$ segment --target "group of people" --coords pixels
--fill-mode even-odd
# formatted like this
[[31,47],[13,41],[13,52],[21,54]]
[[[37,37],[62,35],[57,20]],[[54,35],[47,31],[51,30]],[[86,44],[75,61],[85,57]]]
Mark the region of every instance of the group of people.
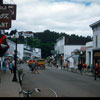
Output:
[[[95,66],[92,66],[92,71],[94,74],[94,78],[96,81],[97,77],[100,78],[100,62],[98,63],[96,63]],[[84,71],[87,67],[87,70],[89,70],[90,66],[85,65],[87,64],[83,64],[79,63],[78,66],[78,70],[80,70],[81,75],[83,70]]]
[[[84,63],[82,64],[80,61],[78,65],[77,66],[77,67],[81,74],[82,76],[82,72],[92,72],[94,75],[95,80],[98,78],[96,77],[100,78],[100,62],[97,63],[93,66],[94,65],[90,65],[90,66]],[[68,63],[64,62],[62,66],[65,70],[65,68],[69,69],[70,62],[66,62]],[[58,64],[57,63],[56,68],[58,68]]]
[[5,58],[2,62],[0,59],[0,71],[4,72],[5,74],[7,70],[7,68],[9,68],[10,73],[13,73],[14,65],[15,65],[14,60],[15,59],[8,60]]
[[34,75],[35,73],[36,71],[39,75],[39,72],[36,65],[37,65],[37,61],[35,60],[30,60],[28,63],[28,65],[30,69],[30,70]]

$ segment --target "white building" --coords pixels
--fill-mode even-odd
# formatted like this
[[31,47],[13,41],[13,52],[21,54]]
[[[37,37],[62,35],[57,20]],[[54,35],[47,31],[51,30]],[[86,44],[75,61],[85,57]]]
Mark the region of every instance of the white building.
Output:
[[86,45],[86,64],[90,66],[91,65],[93,64],[93,41],[89,42],[87,42]]
[[33,54],[32,52],[32,59],[33,57],[40,58],[41,58],[41,49],[39,48],[33,48],[33,52],[32,50]]
[[19,56],[22,60],[23,58],[28,59],[32,59],[34,57],[41,58],[41,49],[39,48],[30,48],[30,46],[23,44],[18,44],[18,48]]
[[96,62],[97,63],[100,59],[100,20],[90,25],[91,29],[92,27],[93,33],[93,62],[94,66]]
[[[33,54],[35,57],[41,58],[41,49],[37,48],[30,48],[30,46],[23,44],[17,44],[17,55],[21,60],[25,58],[25,59],[29,59],[32,58]],[[8,57],[9,56],[12,56],[13,58],[15,49],[16,44],[12,41],[11,40],[7,40],[10,47],[7,52]]]
[[33,32],[19,32],[20,35],[26,37],[34,37],[34,36]]
[[[71,56],[71,51],[72,53],[75,49],[79,49],[83,46],[85,45],[76,45],[78,44],[74,45],[70,44],[69,42],[69,45],[67,39],[63,36],[59,38],[58,38],[56,42],[55,47],[54,46],[56,53],[57,51],[57,62],[59,66],[61,66],[64,60],[65,61],[68,57],[68,59],[70,62],[70,67],[74,67],[73,62],[74,62],[72,57]],[[62,62],[62,60],[63,60],[63,61]]]

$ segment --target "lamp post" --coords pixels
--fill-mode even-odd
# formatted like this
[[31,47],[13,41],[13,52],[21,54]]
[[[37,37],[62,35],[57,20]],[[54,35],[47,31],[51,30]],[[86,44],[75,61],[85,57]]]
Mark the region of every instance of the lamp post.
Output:
[[19,36],[17,31],[15,30],[16,31],[15,34],[15,40],[16,38],[15,44],[16,42],[15,50],[14,59],[15,61],[14,72],[13,80],[11,81],[16,82],[17,82],[16,72],[17,64],[17,40]]

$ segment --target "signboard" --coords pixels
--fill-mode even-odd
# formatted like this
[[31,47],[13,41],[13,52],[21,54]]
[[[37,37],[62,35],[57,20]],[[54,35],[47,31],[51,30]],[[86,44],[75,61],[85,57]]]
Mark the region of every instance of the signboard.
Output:
[[100,56],[100,52],[95,52],[94,55],[96,57]]
[[9,10],[9,12],[11,15],[11,20],[16,20],[16,5],[14,4],[2,4],[4,5],[0,5],[0,12],[2,10],[7,11],[5,10]]
[[9,12],[9,10],[0,10],[0,29],[7,29],[11,28],[11,16]]

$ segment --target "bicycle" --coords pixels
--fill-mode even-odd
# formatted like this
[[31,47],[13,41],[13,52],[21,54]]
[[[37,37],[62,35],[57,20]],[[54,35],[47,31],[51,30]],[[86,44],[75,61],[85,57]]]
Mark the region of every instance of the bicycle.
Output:
[[33,92],[40,92],[40,90],[36,88],[32,91],[28,90],[29,91],[26,91],[22,89],[19,93],[19,94],[24,93],[25,96],[26,94],[26,97],[33,97],[31,96]]

